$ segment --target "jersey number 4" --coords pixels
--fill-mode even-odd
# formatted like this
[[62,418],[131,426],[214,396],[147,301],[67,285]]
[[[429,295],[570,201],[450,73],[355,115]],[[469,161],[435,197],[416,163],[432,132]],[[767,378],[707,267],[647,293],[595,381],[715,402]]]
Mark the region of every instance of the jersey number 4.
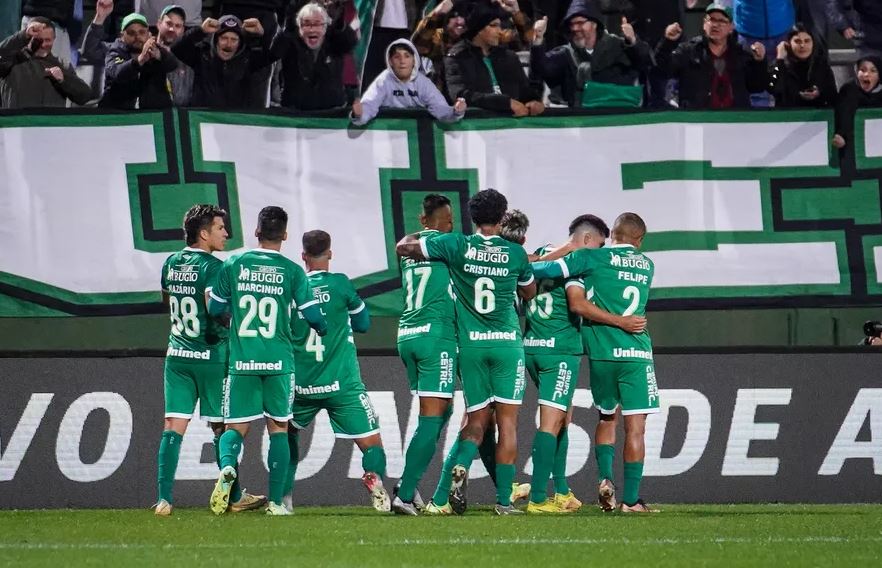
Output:
[[[245,314],[238,329],[238,333],[239,337],[255,337],[259,334],[266,339],[272,339],[276,333],[278,310],[278,304],[275,298],[271,297],[263,297],[258,301],[253,295],[244,295],[239,299],[238,308],[245,310]],[[255,330],[250,327],[255,319],[258,319],[260,324]]]

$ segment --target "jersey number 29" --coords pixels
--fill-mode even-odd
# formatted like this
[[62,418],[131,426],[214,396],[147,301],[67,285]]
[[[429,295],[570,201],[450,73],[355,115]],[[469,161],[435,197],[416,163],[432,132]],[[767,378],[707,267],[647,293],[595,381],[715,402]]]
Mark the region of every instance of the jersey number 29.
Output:
[[[278,304],[275,298],[271,297],[263,297],[258,301],[253,295],[244,295],[239,300],[238,307],[246,311],[238,330],[239,337],[255,337],[259,334],[266,339],[271,339],[275,336],[276,332],[278,309]],[[256,329],[251,329],[251,326],[256,317],[260,323]]]

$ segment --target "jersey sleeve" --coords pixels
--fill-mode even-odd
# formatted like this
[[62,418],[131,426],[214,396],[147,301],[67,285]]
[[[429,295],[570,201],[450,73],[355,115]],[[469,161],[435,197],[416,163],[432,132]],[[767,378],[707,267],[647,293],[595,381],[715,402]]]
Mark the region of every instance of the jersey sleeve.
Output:
[[535,280],[532,266],[527,257],[526,251],[524,251],[523,257],[523,261],[521,264],[520,271],[518,277],[518,286],[528,286],[534,282]]
[[350,315],[353,316],[365,310],[366,305],[360,297],[349,279],[345,275],[342,279],[342,286],[345,291],[345,294],[347,309]]
[[584,279],[580,278],[568,278],[565,282],[565,288],[568,289],[571,287],[579,287],[585,289]]
[[312,288],[304,270],[292,262],[293,271],[292,278],[292,293],[294,304],[300,312],[318,303],[314,296]]
[[[227,303],[231,296],[231,287],[230,276],[233,264],[229,261],[225,261],[217,270],[217,274],[213,279],[209,279],[207,289],[212,300],[223,303]],[[211,287],[209,291],[208,286]]]
[[573,277],[578,278],[586,276],[590,273],[596,261],[592,261],[592,249],[579,249],[556,261],[561,267],[564,278],[568,278]]
[[161,270],[160,287],[161,291],[166,292],[168,291],[168,284],[167,280],[169,260],[173,257],[169,256],[164,262]]
[[462,235],[457,233],[449,233],[440,235],[424,236],[419,239],[421,250],[425,258],[446,261],[450,260],[460,248],[459,246]]
[[206,269],[205,292],[210,293],[216,286],[223,268],[223,263],[218,261],[213,261],[208,263]]

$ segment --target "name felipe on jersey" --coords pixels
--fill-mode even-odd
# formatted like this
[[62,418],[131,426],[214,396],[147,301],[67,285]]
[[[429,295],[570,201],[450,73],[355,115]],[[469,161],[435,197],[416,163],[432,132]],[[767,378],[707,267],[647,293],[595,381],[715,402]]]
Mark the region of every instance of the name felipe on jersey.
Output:
[[556,337],[553,337],[549,339],[531,338],[524,338],[523,343],[524,347],[539,347],[554,348],[556,341]]
[[331,384],[327,385],[310,386],[304,387],[295,383],[294,389],[296,394],[301,395],[305,395],[326,394],[340,391],[340,384],[338,379]]
[[211,350],[207,349],[203,351],[196,351],[175,347],[168,345],[166,356],[170,356],[191,359],[209,360],[211,357]]
[[486,332],[474,331],[469,331],[469,340],[474,341],[484,341],[507,340],[513,341],[517,340],[517,332],[514,331],[510,332],[490,331]]
[[428,333],[430,332],[432,324],[428,323],[421,326],[406,328],[398,328],[398,337],[405,337],[413,335]]
[[653,356],[652,351],[641,350],[634,348],[617,348],[619,347],[613,349],[613,357],[620,358],[640,358],[650,360],[652,360]]
[[283,367],[282,359],[275,362],[259,362],[252,360],[249,361],[236,361],[234,367],[236,371],[281,371]]

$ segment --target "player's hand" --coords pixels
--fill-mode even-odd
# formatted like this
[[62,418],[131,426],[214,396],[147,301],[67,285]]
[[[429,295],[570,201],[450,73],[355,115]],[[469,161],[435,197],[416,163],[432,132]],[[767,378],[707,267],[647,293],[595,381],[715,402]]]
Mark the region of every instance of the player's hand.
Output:
[[57,66],[51,67],[46,69],[46,74],[59,83],[63,82],[64,78],[63,72],[61,68]]
[[543,16],[542,18],[535,21],[533,27],[534,34],[533,41],[534,45],[539,45],[543,42],[545,33],[546,33],[547,29],[548,20],[547,16]]
[[257,36],[261,36],[264,34],[264,30],[260,22],[257,18],[248,18],[243,21],[242,29],[246,32]]
[[620,326],[623,330],[629,333],[634,334],[642,333],[645,330],[647,321],[645,317],[641,316],[631,315],[629,316],[622,316]]
[[107,17],[112,13],[114,6],[113,0],[98,0],[96,4],[96,9],[93,24],[102,25]]
[[841,32],[844,38],[848,40],[853,40],[856,35],[856,31],[850,26],[846,28]]
[[628,45],[635,45],[637,38],[632,25],[630,24],[625,16],[622,16],[621,23],[621,27],[622,33]]
[[765,59],[765,53],[766,55],[765,47],[762,43],[758,42],[754,42],[750,47],[751,53],[755,61],[761,61]]
[[363,106],[359,98],[356,98],[352,104],[352,115],[356,118],[360,118],[363,113]]
[[679,23],[675,22],[667,26],[665,30],[665,38],[671,41],[675,41],[679,40],[683,32],[682,28]]
[[457,98],[453,106],[455,113],[460,115],[465,113],[467,106],[465,99],[461,98]]
[[778,59],[782,59],[782,60],[787,58],[789,53],[788,50],[788,44],[786,41],[782,41],[777,45],[776,52],[777,50],[776,57]]
[[218,31],[220,27],[218,20],[211,18],[206,18],[202,23],[201,27],[203,31],[207,34],[212,34]]
[[511,99],[510,103],[510,107],[512,111],[514,117],[521,118],[529,115],[529,109],[524,104],[519,101],[515,99]]
[[540,101],[529,101],[525,106],[527,107],[530,116],[537,116],[543,113],[545,109],[544,104]]
[[844,148],[846,145],[844,138],[839,134],[835,134],[832,140],[832,145],[837,148],[840,149]]

